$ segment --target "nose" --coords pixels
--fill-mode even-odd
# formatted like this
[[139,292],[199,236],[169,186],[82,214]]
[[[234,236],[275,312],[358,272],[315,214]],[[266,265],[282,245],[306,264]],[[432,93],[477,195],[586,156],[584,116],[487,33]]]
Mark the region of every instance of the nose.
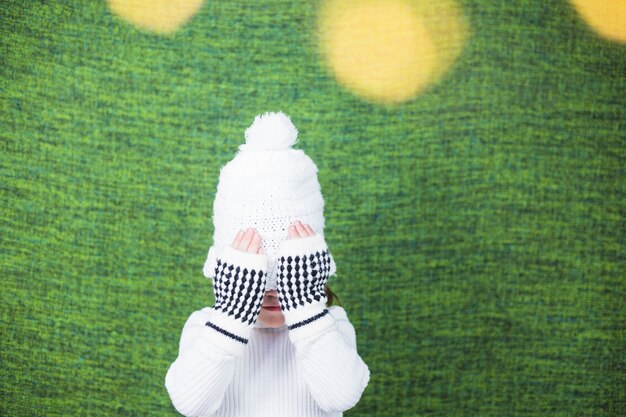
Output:
[[272,297],[277,297],[278,295],[277,291],[276,289],[266,290],[266,295]]

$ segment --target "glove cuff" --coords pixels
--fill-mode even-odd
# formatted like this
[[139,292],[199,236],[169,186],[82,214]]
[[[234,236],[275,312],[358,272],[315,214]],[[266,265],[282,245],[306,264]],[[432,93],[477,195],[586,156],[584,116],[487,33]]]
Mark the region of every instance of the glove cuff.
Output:
[[294,310],[284,312],[285,320],[290,332],[290,340],[295,343],[300,341],[317,335],[324,332],[335,325],[335,321],[330,314],[324,303],[316,303]]
[[212,310],[208,320],[205,324],[208,330],[205,334],[208,342],[235,356],[240,356],[243,352],[248,342],[252,330],[252,326],[244,323],[231,317],[220,311]]

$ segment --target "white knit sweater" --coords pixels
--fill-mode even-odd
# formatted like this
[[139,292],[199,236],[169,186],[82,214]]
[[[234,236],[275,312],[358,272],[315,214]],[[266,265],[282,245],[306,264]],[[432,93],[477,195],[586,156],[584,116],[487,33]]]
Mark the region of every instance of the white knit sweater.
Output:
[[257,324],[252,331],[247,345],[230,343],[223,335],[204,325],[217,313],[208,307],[192,314],[183,328],[178,357],[168,371],[164,382],[175,408],[184,416],[281,417],[337,416],[357,403],[369,380],[369,369],[357,353],[355,332],[342,307],[331,307],[328,314],[312,323],[289,331],[286,326],[278,328],[265,328]]

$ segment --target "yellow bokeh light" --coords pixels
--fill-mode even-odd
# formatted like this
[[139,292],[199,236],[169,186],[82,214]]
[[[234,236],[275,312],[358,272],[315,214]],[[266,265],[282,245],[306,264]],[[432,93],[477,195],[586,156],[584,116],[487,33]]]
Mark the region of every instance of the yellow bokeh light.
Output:
[[161,34],[166,34],[174,32],[182,26],[196,14],[204,2],[204,0],[108,0],[109,7],[111,11],[125,20],[144,30]]
[[356,94],[371,101],[389,104],[404,102],[416,96],[439,79],[453,63],[460,53],[467,37],[467,26],[456,4],[449,0],[443,0],[435,2],[423,0],[328,0],[324,6],[320,18],[320,45],[324,58],[340,84]]
[[602,36],[620,42],[626,42],[626,0],[605,0],[601,1],[593,0],[571,0],[574,6],[589,25]]

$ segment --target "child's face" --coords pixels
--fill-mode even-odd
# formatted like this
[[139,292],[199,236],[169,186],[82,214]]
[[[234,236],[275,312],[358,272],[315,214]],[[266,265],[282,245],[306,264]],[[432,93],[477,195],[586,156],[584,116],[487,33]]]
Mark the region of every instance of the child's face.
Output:
[[279,327],[285,324],[285,319],[279,303],[278,294],[276,290],[267,290],[263,298],[262,307],[258,319],[265,326],[273,328]]

